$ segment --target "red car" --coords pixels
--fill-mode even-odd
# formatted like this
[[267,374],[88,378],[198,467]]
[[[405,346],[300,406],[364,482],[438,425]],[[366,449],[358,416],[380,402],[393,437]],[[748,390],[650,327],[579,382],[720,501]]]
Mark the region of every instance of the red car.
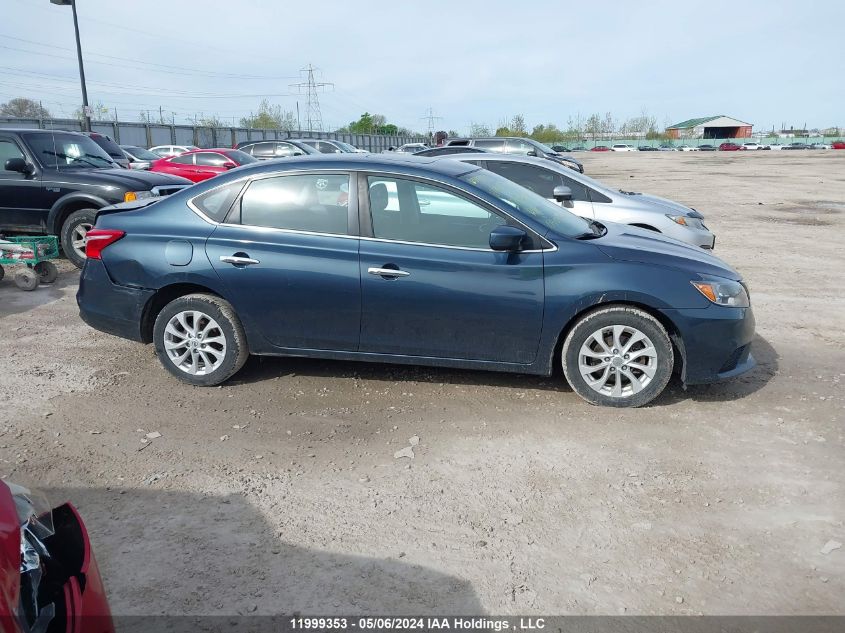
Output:
[[166,173],[183,177],[195,182],[200,182],[244,164],[256,162],[257,159],[239,150],[231,149],[208,149],[206,150],[192,150],[179,155],[160,159],[151,164],[150,171]]
[[845,141],[836,141],[831,144],[832,149],[840,149],[845,150]]
[[601,145],[597,146],[596,146],[589,151],[597,152],[601,152],[610,151],[610,148],[606,146]]
[[0,481],[0,633],[26,633],[36,630],[54,633],[114,633],[114,626],[98,568],[92,552],[86,529],[76,509],[68,502],[52,508],[38,495],[22,487]]
[[743,149],[740,145],[730,142],[726,142],[719,145],[719,151],[739,151]]

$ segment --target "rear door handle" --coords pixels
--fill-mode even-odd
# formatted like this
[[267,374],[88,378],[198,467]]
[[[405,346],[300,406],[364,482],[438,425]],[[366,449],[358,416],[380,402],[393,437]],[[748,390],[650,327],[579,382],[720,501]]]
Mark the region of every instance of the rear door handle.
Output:
[[259,264],[260,262],[259,260],[247,257],[236,256],[221,256],[219,258],[221,262],[244,266],[248,265]]
[[368,269],[368,273],[372,275],[380,276],[385,277],[405,277],[410,275],[410,272],[392,268],[384,268],[372,267]]

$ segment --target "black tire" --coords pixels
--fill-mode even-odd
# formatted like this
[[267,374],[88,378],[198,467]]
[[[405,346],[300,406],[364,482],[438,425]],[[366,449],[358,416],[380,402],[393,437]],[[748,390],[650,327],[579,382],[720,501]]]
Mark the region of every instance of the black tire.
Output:
[[39,277],[40,283],[45,284],[50,284],[56,281],[58,277],[58,268],[51,261],[43,261],[35,264],[34,269]]
[[[166,305],[156,318],[153,333],[153,341],[159,360],[167,370],[182,381],[198,386],[213,386],[222,383],[239,371],[249,356],[248,344],[242,325],[230,303],[215,295],[198,293],[177,298]],[[186,311],[195,311],[215,321],[225,342],[222,358],[217,367],[206,373],[193,374],[180,368],[169,355],[165,346],[166,330],[169,322],[180,313]],[[201,350],[196,349],[194,355],[202,356]],[[201,358],[194,363],[203,363]],[[196,343],[202,343],[197,337]],[[201,318],[199,323],[205,323]]]
[[5,269],[0,264],[0,282],[5,276]]
[[78,268],[82,268],[85,262],[85,258],[84,254],[79,253],[74,246],[74,233],[79,229],[83,229],[87,225],[90,227],[94,225],[96,218],[97,209],[83,209],[71,213],[64,221],[60,229],[60,243],[65,256]]
[[39,276],[34,270],[27,268],[20,268],[14,272],[14,281],[18,288],[27,291],[33,291],[39,286]]
[[[671,377],[674,363],[673,348],[666,329],[653,316],[637,308],[626,306],[611,306],[598,309],[581,317],[568,334],[562,347],[562,363],[565,377],[576,393],[585,400],[593,404],[612,407],[637,407],[645,405],[661,394]],[[614,326],[622,326],[626,328],[620,335],[623,348],[613,347],[612,329],[610,340],[603,340],[609,350],[608,356],[591,360],[587,358],[586,362],[600,364],[592,375],[603,383],[606,375],[605,388],[610,389],[611,393],[600,392],[589,384],[579,368],[579,358],[582,347],[595,333]],[[627,345],[634,337],[630,335],[633,329],[637,330],[648,338],[654,348],[655,358],[635,355],[649,347],[644,343],[632,343],[631,360],[639,362],[629,369],[622,353]],[[635,376],[638,387],[644,378],[647,382],[638,392],[629,376]],[[652,374],[651,379],[638,367],[647,366]],[[611,384],[620,386],[620,393],[613,395]],[[609,367],[606,374],[601,368],[605,366]],[[600,349],[596,340],[593,347]]]

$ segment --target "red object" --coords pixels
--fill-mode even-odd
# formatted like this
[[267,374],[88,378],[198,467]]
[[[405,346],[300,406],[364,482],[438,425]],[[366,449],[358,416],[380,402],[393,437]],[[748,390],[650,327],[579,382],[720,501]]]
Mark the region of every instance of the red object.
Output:
[[[69,502],[52,509],[54,534],[42,540],[50,555],[46,571],[52,582],[40,585],[39,600],[45,604],[52,602],[55,606],[55,614],[48,630],[57,633],[114,633],[114,627],[99,570],[93,555],[87,531],[76,509]],[[0,633],[23,633],[15,615],[18,610],[20,598],[21,530],[13,497],[8,486],[0,480]]]
[[609,151],[611,150],[607,146],[603,146],[599,145],[601,146],[596,146],[589,151],[598,152],[602,152]]
[[845,141],[837,141],[832,143],[831,147],[833,148],[831,149],[840,149],[845,150]]
[[734,143],[726,142],[719,145],[719,151],[738,151],[742,149],[742,147]]
[[124,237],[125,233],[124,231],[108,229],[91,229],[86,236],[86,257],[90,259],[101,259],[101,252],[108,246]]
[[[220,148],[205,150],[192,150],[179,155],[165,158],[152,162],[150,171],[166,173],[183,177],[195,182],[201,182],[247,162],[241,158],[242,153],[238,150]],[[215,164],[194,164],[199,161],[217,163]]]

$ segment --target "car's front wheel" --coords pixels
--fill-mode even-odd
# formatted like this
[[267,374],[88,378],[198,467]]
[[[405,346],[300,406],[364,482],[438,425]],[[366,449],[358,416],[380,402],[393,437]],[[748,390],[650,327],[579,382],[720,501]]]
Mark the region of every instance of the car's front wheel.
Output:
[[153,342],[160,361],[168,371],[185,382],[199,386],[212,386],[224,382],[238,371],[246,361],[249,355],[246,337],[242,325],[230,303],[217,296],[209,294],[192,294],[175,299],[165,306],[156,318],[153,331]]
[[97,209],[83,209],[71,213],[62,224],[60,231],[60,243],[65,256],[76,266],[80,268],[84,265],[86,258],[85,251],[86,247],[85,242],[88,231],[93,227],[96,220]]
[[565,376],[576,393],[592,404],[615,407],[634,407],[643,406],[658,396],[664,389],[672,374],[674,359],[672,345],[665,328],[653,316],[642,310],[628,306],[611,306],[596,310],[580,318],[570,331],[564,342],[562,350],[562,363]]

